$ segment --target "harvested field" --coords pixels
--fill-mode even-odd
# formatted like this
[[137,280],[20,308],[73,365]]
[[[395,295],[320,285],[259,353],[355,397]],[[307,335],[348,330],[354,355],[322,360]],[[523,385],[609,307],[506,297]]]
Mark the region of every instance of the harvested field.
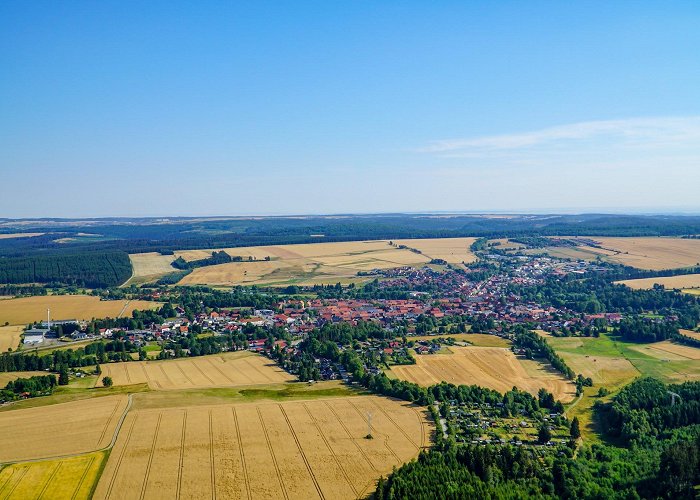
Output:
[[98,479],[104,457],[104,452],[96,452],[89,454],[54,460],[18,463],[7,466],[0,471],[0,498],[9,499],[49,498],[58,500],[63,499],[89,498],[93,487]]
[[5,300],[0,301],[0,324],[8,322],[12,325],[26,325],[32,322],[45,320],[47,315],[47,309],[51,309],[51,317],[56,320],[75,319],[89,320],[95,318],[130,316],[134,310],[156,309],[163,305],[157,302],[135,300],[131,301],[124,300],[102,301],[99,297],[83,295],[57,295],[55,296],[38,296]]
[[536,362],[540,370],[518,358],[508,348],[488,347],[449,347],[453,354],[416,356],[416,365],[393,366],[391,372],[399,378],[425,386],[429,386],[444,381],[456,384],[477,385],[490,388],[504,393],[514,386],[534,394],[542,387],[553,393],[556,398],[566,402],[573,398],[575,391],[574,385],[559,374]]
[[581,247],[595,251],[615,252],[615,255],[605,255],[605,260],[643,269],[659,270],[694,266],[700,264],[700,240],[662,237],[642,237],[614,238],[593,236],[588,238],[598,242],[601,248]]
[[127,405],[127,396],[116,395],[40,407],[12,410],[0,412],[0,462],[12,462],[90,452],[104,448],[109,445],[119,420]]
[[655,343],[630,347],[632,349],[657,359],[662,360],[671,361],[700,360],[700,349],[694,347],[673,343],[670,341],[664,341]]
[[0,233],[0,239],[6,239],[25,238],[41,236],[45,234],[46,233]]
[[17,372],[0,372],[0,389],[5,388],[8,383],[15,380],[19,378],[28,378],[34,376],[43,376],[49,374],[49,373],[42,371],[19,371]]
[[639,373],[629,360],[623,357],[594,356],[582,354],[578,354],[566,352],[560,354],[567,364],[576,373],[592,379],[594,384],[598,384],[610,386],[615,386],[622,381],[627,381],[635,378]]
[[[21,341],[21,335],[24,329],[24,325],[16,325],[12,326],[6,326],[0,327],[0,353],[6,352],[10,349],[15,350],[19,345]],[[2,309],[1,304],[0,309]]]
[[[190,498],[216,497],[223,498],[360,498],[372,491],[379,476],[388,474],[392,468],[414,458],[422,447],[429,445],[430,426],[423,409],[401,402],[373,396],[278,403],[254,403],[203,407],[138,410],[129,413],[97,487],[95,498],[171,497]],[[372,412],[372,433],[376,439],[367,439],[366,412]]]
[[476,260],[476,256],[470,251],[470,247],[476,240],[476,238],[438,238],[436,239],[419,239],[395,240],[394,243],[400,245],[405,245],[418,250],[431,259],[442,259],[452,264],[469,263]]
[[[223,249],[232,256],[240,256],[246,259],[250,256],[258,260],[250,262],[235,262],[198,268],[181,280],[178,284],[187,285],[205,284],[225,286],[234,285],[284,285],[295,284],[304,285],[346,283],[367,281],[368,277],[358,277],[357,272],[375,269],[385,269],[410,265],[419,266],[429,262],[430,258],[406,249],[399,249],[389,244],[388,240],[323,243],[254,247],[247,247]],[[210,257],[212,250],[195,250],[193,251],[179,251],[175,254],[186,260],[191,260]],[[270,257],[269,262],[263,259]]]
[[[151,389],[159,390],[183,389],[213,387],[223,387],[291,382],[295,379],[269,359],[246,351],[242,351],[206,356],[191,357],[170,360],[109,363],[102,365],[102,376],[111,376],[115,386],[147,383]],[[102,383],[95,381],[97,387]]]
[[412,340],[416,341],[421,340],[435,340],[439,338],[451,338],[458,342],[467,342],[475,346],[484,347],[506,347],[510,346],[510,342],[503,338],[494,335],[482,334],[459,333],[457,334],[423,335],[419,336],[408,336],[406,340]]
[[620,281],[616,282],[616,283],[625,285],[633,289],[651,289],[656,284],[662,285],[667,289],[683,289],[700,288],[700,274],[690,274],[684,275],[665,277],[646,278]]
[[695,331],[681,329],[680,332],[683,335],[692,338],[696,340],[700,340],[700,332],[693,332]]
[[173,255],[162,255],[156,251],[150,253],[130,254],[129,257],[131,261],[133,269],[132,276],[129,281],[141,278],[155,278],[178,270],[170,265],[177,258]]

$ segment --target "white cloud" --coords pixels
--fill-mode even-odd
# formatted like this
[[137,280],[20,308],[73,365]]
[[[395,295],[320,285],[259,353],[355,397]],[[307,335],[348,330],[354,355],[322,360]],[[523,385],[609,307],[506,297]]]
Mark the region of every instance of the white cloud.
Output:
[[645,149],[668,148],[675,151],[686,147],[696,148],[700,142],[700,116],[672,117],[642,118],[583,122],[552,127],[528,132],[460,139],[449,139],[435,141],[418,151],[446,157],[474,157],[495,156],[502,154],[524,153],[530,151],[593,150],[599,147],[617,147],[629,149]]

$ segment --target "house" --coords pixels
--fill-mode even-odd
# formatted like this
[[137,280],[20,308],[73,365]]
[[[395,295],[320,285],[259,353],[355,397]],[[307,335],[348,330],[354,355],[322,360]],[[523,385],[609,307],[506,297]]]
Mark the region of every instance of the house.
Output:
[[74,340],[83,340],[88,338],[87,333],[79,330],[77,330],[71,334],[71,338]]

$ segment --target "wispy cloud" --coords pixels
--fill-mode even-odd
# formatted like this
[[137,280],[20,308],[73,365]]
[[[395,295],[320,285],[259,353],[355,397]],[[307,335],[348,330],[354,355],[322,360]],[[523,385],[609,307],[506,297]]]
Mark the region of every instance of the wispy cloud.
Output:
[[572,148],[577,149],[586,145],[602,145],[639,148],[648,148],[697,146],[700,141],[700,116],[666,117],[580,122],[520,133],[458,139],[437,140],[418,151],[437,154],[441,156],[460,156],[464,157],[487,156],[545,149],[555,150]]

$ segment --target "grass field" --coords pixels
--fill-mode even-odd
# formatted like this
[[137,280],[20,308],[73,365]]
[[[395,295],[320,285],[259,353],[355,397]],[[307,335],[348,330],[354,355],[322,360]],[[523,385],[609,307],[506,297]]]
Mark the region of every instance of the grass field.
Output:
[[0,499],[14,499],[49,498],[54,500],[90,498],[91,493],[98,479],[105,456],[105,452],[97,452],[63,459],[18,463],[9,465],[0,470]]
[[[397,240],[390,246],[388,240],[306,244],[254,247],[246,247],[223,249],[232,256],[251,257],[258,260],[251,262],[238,262],[198,268],[183,278],[180,284],[187,285],[205,284],[216,285],[238,285],[251,284],[280,285],[299,284],[303,285],[345,283],[366,281],[367,277],[358,277],[357,272],[398,267],[407,265],[418,266],[425,264],[434,258],[440,258],[452,263],[471,262],[476,258],[468,249],[475,238],[448,238],[436,239]],[[175,253],[187,261],[209,257],[213,250],[188,250]],[[396,248],[399,244],[420,250],[420,254],[405,248]]]
[[[544,332],[537,332],[548,338],[548,342],[574,371],[592,379],[595,385],[590,388],[585,388],[583,397],[575,402],[567,411],[568,418],[576,416],[580,419],[582,433],[585,438],[595,441],[600,439],[601,430],[592,419],[592,408],[597,400],[608,400],[620,389],[640,376],[651,376],[659,379],[666,383],[676,383],[693,380],[700,380],[700,364],[697,359],[700,350],[666,341],[652,344],[639,344],[620,341],[605,334],[597,338],[569,337],[554,337]],[[603,399],[596,396],[600,387],[604,387],[612,393]]]
[[476,260],[476,256],[470,251],[470,247],[476,240],[476,238],[439,238],[435,239],[418,239],[396,240],[393,242],[398,245],[405,245],[410,248],[416,249],[422,252],[422,254],[433,259],[442,259],[452,264],[469,263]]
[[[102,377],[111,376],[116,386],[147,383],[151,389],[160,390],[196,388],[279,383],[294,381],[293,377],[276,365],[272,360],[247,351],[241,351],[215,355],[184,358],[171,360],[112,363],[102,364]],[[96,380],[96,384],[102,384]]]
[[152,280],[173,272],[178,270],[170,265],[177,258],[173,255],[162,255],[156,251],[148,253],[130,254],[129,256],[133,269],[131,278],[125,284]]
[[125,300],[101,301],[99,297],[83,295],[57,295],[55,296],[38,296],[5,300],[0,301],[0,324],[8,322],[12,325],[26,325],[32,322],[46,320],[47,314],[47,309],[51,309],[51,318],[58,320],[70,319],[87,320],[98,318],[130,316],[134,310],[156,309],[163,304],[155,302],[134,300],[130,301]]
[[563,402],[571,401],[576,390],[573,384],[554,371],[535,361],[530,361],[518,358],[508,348],[490,347],[450,347],[451,354],[428,355],[416,356],[416,365],[393,366],[391,371],[397,378],[426,386],[438,383],[443,380],[455,384],[477,385],[494,389],[500,392],[506,392],[514,386],[534,394],[543,387]]
[[[322,498],[361,498],[371,492],[379,476],[388,474],[394,467],[414,458],[422,447],[429,445],[430,428],[423,410],[405,403],[372,396],[277,403],[261,403],[130,411],[95,492],[96,499],[145,497],[226,498],[282,498],[297,499]],[[367,412],[372,413],[372,439],[368,439]]]
[[[24,325],[15,325],[11,326],[4,326],[0,327],[0,353],[6,352],[10,349],[15,350],[19,345],[21,341],[21,335],[24,329]],[[2,309],[2,305],[0,303],[0,309]]]
[[110,443],[119,420],[127,405],[127,396],[117,395],[34,408],[19,409],[0,412],[0,462],[11,462],[54,457],[95,451],[107,447]]

